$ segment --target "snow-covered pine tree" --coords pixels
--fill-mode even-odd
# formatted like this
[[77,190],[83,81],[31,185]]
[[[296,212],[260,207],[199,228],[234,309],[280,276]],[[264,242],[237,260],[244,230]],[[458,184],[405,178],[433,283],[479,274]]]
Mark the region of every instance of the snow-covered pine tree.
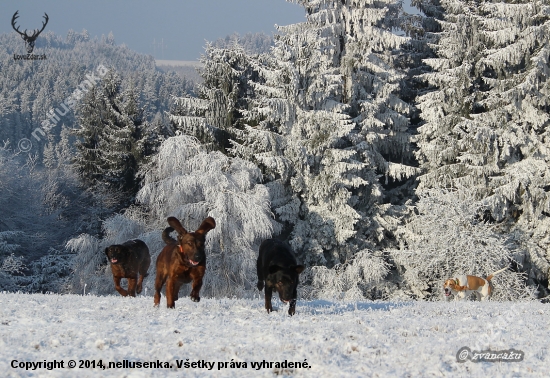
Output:
[[[12,253],[2,258],[0,265],[0,290],[13,292],[26,290],[25,289],[26,280],[23,274],[26,268],[25,264],[23,262],[23,256],[17,256],[13,253]],[[0,232],[0,254],[10,247],[20,247],[7,244],[3,239],[5,236],[5,232]]]
[[[139,187],[139,180],[137,176],[138,166],[145,158],[145,150],[151,151],[155,149],[147,145],[156,141],[148,135],[148,127],[143,118],[143,111],[139,106],[136,93],[132,88],[121,90],[121,81],[116,73],[109,71],[104,77],[100,87],[94,87],[85,96],[79,111],[79,120],[80,128],[75,130],[75,134],[80,138],[77,147],[78,153],[75,160],[75,164],[85,184],[91,187],[102,187],[112,191],[121,191],[131,197],[136,194]],[[127,205],[133,200],[130,198],[123,202]]]
[[437,89],[422,96],[419,104],[425,124],[419,129],[418,144],[418,157],[426,173],[420,179],[420,188],[462,185],[469,187],[478,199],[485,198],[492,221],[503,222],[509,226],[508,231],[514,230],[524,235],[522,246],[528,253],[521,269],[528,270],[531,284],[546,278],[549,265],[548,213],[550,177],[546,149],[549,120],[548,93],[549,81],[548,70],[550,27],[549,5],[547,1],[519,1],[512,3],[481,2],[449,0],[440,2],[446,13],[436,50],[438,57],[427,61],[434,69],[433,73],[423,75],[424,80]]
[[53,134],[48,134],[47,137],[47,142],[45,146],[44,147],[42,160],[45,167],[49,169],[50,169],[57,165],[55,149],[55,144],[56,142],[54,138]]
[[210,149],[218,149],[225,154],[230,146],[229,140],[235,137],[235,129],[242,129],[242,116],[241,111],[247,109],[249,98],[253,94],[248,82],[258,77],[250,61],[254,58],[248,55],[235,40],[231,45],[225,48],[216,48],[211,44],[207,44],[205,54],[200,58],[204,66],[198,71],[204,81],[197,86],[197,97],[185,97],[175,98],[175,105],[170,118],[176,129],[188,135],[194,136]]
[[[393,209],[388,203],[404,201],[402,194],[386,192],[386,188],[402,186],[405,181],[417,173],[409,143],[409,123],[410,107],[399,99],[403,74],[395,66],[393,55],[407,39],[391,32],[396,25],[392,20],[399,10],[400,3],[389,1],[374,3],[367,1],[298,1],[307,11],[307,22],[280,28],[271,56],[258,61],[259,80],[251,84],[255,93],[250,110],[243,112],[248,123],[233,150],[236,155],[257,162],[266,175],[275,212],[292,229],[291,244],[307,264],[326,266],[349,262],[357,252],[375,248],[384,241],[398,221],[390,214]],[[380,182],[380,175],[386,178]]]
[[[261,57],[257,62],[260,78],[251,84],[256,92],[250,109],[243,112],[247,122],[245,130],[240,137],[243,143],[234,142],[233,153],[256,162],[261,166],[270,181],[271,199],[279,218],[288,223],[293,232],[291,243],[307,265],[332,265],[340,260],[335,247],[343,244],[354,232],[354,224],[359,215],[347,203],[349,195],[341,176],[345,173],[355,176],[362,164],[349,161],[354,151],[345,151],[343,137],[347,135],[353,127],[348,115],[341,110],[345,107],[337,102],[341,97],[341,79],[336,73],[332,63],[332,57],[323,56],[322,40],[333,38],[330,34],[321,39],[317,24],[307,22],[278,29],[283,32],[277,39],[273,53],[274,57]],[[329,165],[338,166],[338,172],[330,171]]]
[[114,46],[115,45],[116,45],[114,34],[110,31],[106,39],[106,44]]
[[158,97],[157,95],[158,91],[156,87],[155,77],[152,75],[148,75],[145,82],[141,96],[144,103],[148,104],[147,110],[153,115],[157,113],[157,108],[156,104],[158,101]]
[[86,187],[94,186],[103,177],[102,158],[103,151],[100,146],[100,137],[103,125],[101,119],[103,106],[100,89],[96,87],[92,87],[84,97],[77,111],[77,116],[79,127],[74,133],[78,139],[76,145],[77,153],[74,159],[74,165],[83,182]]
[[135,96],[130,89],[129,98],[123,98],[120,78],[111,70],[103,79],[102,96],[104,107],[102,118],[101,132],[99,136],[99,146],[101,150],[103,175],[102,182],[112,189],[121,189],[130,193],[136,193],[138,187],[135,175],[137,171],[137,161],[140,151],[136,151],[136,135],[137,129],[135,121],[140,122]]

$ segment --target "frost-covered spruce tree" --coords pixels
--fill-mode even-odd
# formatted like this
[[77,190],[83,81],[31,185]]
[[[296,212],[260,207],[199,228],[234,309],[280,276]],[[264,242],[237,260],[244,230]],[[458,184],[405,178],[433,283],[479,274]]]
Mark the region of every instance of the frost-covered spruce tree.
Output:
[[[28,280],[24,275],[26,267],[22,260],[24,260],[23,256],[16,256],[13,252],[1,260],[0,267],[0,290],[13,292],[18,291],[24,291]],[[6,247],[2,239],[5,233],[0,231],[0,253],[3,253],[2,249]]]
[[240,129],[242,125],[242,116],[241,111],[247,109],[249,99],[252,95],[252,90],[248,82],[258,76],[251,61],[253,57],[248,55],[235,40],[231,45],[225,48],[217,48],[207,43],[205,54],[201,58],[201,62],[205,65],[198,71],[203,81],[197,88],[197,97],[184,97],[176,98],[170,118],[176,129],[197,138],[210,149],[217,149],[225,153],[230,146],[230,139],[235,137],[233,129]]
[[[116,73],[110,71],[105,76],[100,86],[92,88],[86,95],[80,108],[78,117],[80,126],[74,133],[80,139],[77,143],[77,155],[75,159],[75,166],[80,174],[85,185],[113,191],[121,191],[131,197],[137,193],[140,179],[136,176],[139,164],[145,160],[145,151],[150,149],[147,145],[150,141],[147,124],[143,117],[143,110],[139,107],[137,95],[132,88],[122,90],[121,81]],[[126,205],[132,201],[125,201]]]
[[392,34],[393,19],[399,8],[399,3],[390,1],[377,3],[365,1],[296,1],[306,8],[308,21],[280,28],[271,56],[258,61],[259,80],[252,83],[255,95],[250,110],[243,112],[248,123],[233,150],[238,156],[255,161],[268,177],[271,197],[275,212],[291,231],[290,242],[307,265],[331,266],[349,262],[356,253],[373,249],[384,240],[397,222],[390,213],[393,209],[387,202],[400,202],[401,198],[386,191],[384,185],[399,186],[417,172],[412,166],[414,156],[409,148],[408,119],[411,110],[399,97],[403,73],[396,69],[392,54],[408,39]]
[[513,300],[529,298],[531,294],[525,284],[525,275],[515,271],[522,258],[522,254],[514,235],[503,236],[499,225],[491,224],[483,219],[487,206],[481,201],[472,200],[473,193],[464,188],[450,190],[442,189],[429,189],[419,193],[420,198],[417,202],[407,223],[398,230],[401,248],[388,251],[401,272],[405,286],[401,291],[415,298],[438,300],[442,298],[443,283],[447,279],[465,274],[484,277],[503,268],[510,268],[492,279],[495,288],[493,299],[500,300]]
[[[394,56],[409,39],[392,33],[392,29],[400,26],[396,20],[400,7],[400,3],[392,1],[371,4],[370,0],[341,7],[339,24],[343,27],[340,36],[345,36],[340,43],[340,53],[334,56],[340,60],[339,71],[344,81],[343,102],[349,105],[349,112],[356,126],[349,138],[357,151],[361,154],[363,161],[384,175],[386,181],[399,182],[418,173],[412,166],[414,159],[410,146],[409,122],[411,107],[400,98],[400,90],[405,77],[405,72],[398,69]],[[323,12],[318,22],[331,17],[329,12]]]
[[421,178],[421,188],[460,184],[471,188],[478,199],[485,198],[492,221],[503,222],[524,236],[522,245],[528,252],[522,268],[529,272],[531,283],[546,279],[549,265],[548,219],[547,212],[550,177],[546,155],[548,117],[548,75],[550,24],[549,6],[547,1],[521,1],[510,3],[452,1],[441,2],[447,13],[436,49],[438,57],[428,61],[435,71],[422,77],[437,89],[421,97],[419,106],[426,124],[420,128],[418,157],[426,173]]
[[[238,158],[230,158],[218,151],[209,152],[193,137],[182,135],[166,139],[144,173],[143,186],[136,197],[141,207],[130,208],[122,215],[117,215],[104,222],[105,238],[99,239],[85,234],[70,241],[68,246],[77,253],[77,263],[72,284],[74,292],[82,292],[85,284],[93,292],[104,294],[114,292],[110,270],[106,265],[103,249],[110,244],[120,243],[132,238],[139,238],[148,244],[154,262],[164,245],[161,239],[161,233],[168,225],[165,220],[170,216],[177,217],[188,231],[195,230],[206,217],[211,216],[216,220],[216,228],[209,232],[206,240],[207,272],[204,278],[203,292],[208,296],[242,296],[253,295],[257,278],[255,268],[256,252],[260,243],[279,231],[280,226],[273,220],[269,205],[267,188],[261,184],[261,171],[251,163]],[[149,277],[143,282],[148,293],[152,293],[155,275],[154,264],[151,265]]]
[[[317,35],[313,25],[305,23],[287,27],[288,31],[279,37],[274,50],[275,59],[266,59],[267,65],[261,66],[261,80],[253,84],[256,95],[251,110],[244,113],[248,123],[242,136],[243,144],[235,143],[233,152],[260,164],[272,182],[270,187],[275,210],[281,220],[287,222],[292,230],[291,243],[307,265],[335,265],[340,259],[339,247],[346,248],[346,240],[355,234],[354,225],[360,215],[348,204],[350,189],[363,181],[356,178],[363,164],[353,159],[353,150],[345,150],[344,136],[348,135],[353,126],[349,116],[342,111],[344,106],[326,95],[324,90],[333,90],[338,95],[341,82],[334,69],[314,41]],[[325,89],[324,75],[332,84]],[[346,181],[344,174],[349,176]]]

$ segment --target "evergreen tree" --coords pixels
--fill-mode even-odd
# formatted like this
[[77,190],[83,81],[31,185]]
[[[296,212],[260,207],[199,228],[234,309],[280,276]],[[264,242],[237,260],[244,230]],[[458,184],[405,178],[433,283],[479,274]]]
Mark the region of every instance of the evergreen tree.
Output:
[[102,110],[104,106],[102,102],[100,89],[94,86],[84,97],[81,104],[78,109],[78,116],[77,116],[79,128],[73,132],[79,139],[76,144],[77,154],[74,161],[76,169],[80,176],[85,186],[95,185],[103,177],[102,160],[102,152],[100,144],[100,135],[102,131]]
[[[384,202],[405,201],[401,198],[384,197],[386,184],[402,183],[417,173],[409,144],[408,119],[410,107],[399,99],[400,85],[405,76],[395,68],[391,52],[396,51],[407,39],[391,33],[395,25],[392,20],[399,10],[399,3],[385,2],[298,1],[307,10],[307,22],[279,28],[272,59],[266,58],[259,64],[260,80],[252,84],[255,94],[253,105],[246,115],[248,123],[242,144],[235,144],[234,153],[258,162],[273,181],[273,201],[276,213],[293,226],[291,241],[296,250],[307,254],[306,261],[311,264],[332,265],[346,261],[365,248],[373,248],[384,239],[397,223],[387,212],[389,208]],[[380,183],[379,174],[386,178]]]
[[487,220],[507,224],[507,232],[515,231],[536,237],[522,237],[522,249],[528,252],[520,268],[528,271],[532,284],[546,276],[549,264],[546,208],[549,201],[550,174],[545,153],[549,121],[548,91],[549,83],[548,69],[550,28],[549,6],[547,1],[519,1],[512,3],[502,3],[449,0],[440,2],[446,14],[436,48],[437,57],[427,62],[435,71],[421,76],[435,89],[421,96],[419,105],[425,124],[419,128],[417,155],[425,174],[420,177],[420,188],[465,186],[471,189],[477,199],[484,199],[488,207]]
[[139,178],[136,176],[139,164],[145,161],[145,151],[152,152],[155,148],[149,144],[157,142],[151,139],[148,127],[143,118],[143,110],[139,108],[137,96],[132,88],[122,91],[120,78],[112,70],[104,77],[100,87],[94,87],[87,93],[79,110],[79,118],[80,128],[74,132],[79,138],[77,145],[78,152],[75,162],[77,169],[86,185],[94,187],[103,187],[113,191],[121,191],[133,197],[139,188]]
[[211,149],[218,149],[225,153],[231,147],[230,139],[237,138],[236,131],[243,127],[243,117],[242,112],[248,109],[248,103],[253,94],[249,82],[258,76],[252,63],[253,57],[248,55],[236,41],[228,48],[217,48],[210,44],[207,45],[205,55],[200,59],[205,66],[198,71],[204,82],[197,86],[198,97],[177,97],[170,118],[176,129],[197,138]]

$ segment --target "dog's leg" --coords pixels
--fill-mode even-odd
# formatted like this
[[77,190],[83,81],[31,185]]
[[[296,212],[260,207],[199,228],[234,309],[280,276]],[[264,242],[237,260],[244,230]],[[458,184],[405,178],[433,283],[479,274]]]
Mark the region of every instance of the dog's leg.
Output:
[[128,294],[128,292],[120,286],[121,277],[117,277],[115,276],[113,277],[115,285],[115,289],[123,296],[127,296]]
[[159,306],[160,302],[161,294],[161,290],[166,280],[166,276],[162,275],[157,272],[157,273],[155,281],[155,289],[154,302],[154,306]]
[[200,300],[200,295],[199,297],[200,290],[202,287],[202,277],[197,277],[193,280],[192,285],[192,290],[190,295],[191,299],[195,302],[199,302]]
[[493,291],[493,286],[491,282],[489,280],[488,285],[486,297],[486,299],[490,299],[492,297]]
[[148,270],[150,265],[151,259],[148,253],[139,268],[139,273],[140,277],[138,283],[137,289],[137,293],[140,294],[142,291],[142,283],[144,278],[148,276]]
[[144,277],[143,275],[140,275],[138,279],[136,293],[139,294],[142,292],[142,284]]
[[489,283],[487,283],[487,285],[481,288],[482,289],[478,292],[480,300],[480,301],[484,301],[488,299],[489,297]]
[[133,297],[137,296],[136,295],[136,287],[137,279],[135,278],[128,278],[128,294]]
[[203,281],[202,279],[205,273],[205,269],[207,269],[203,266],[199,266],[191,272],[190,276],[192,280],[192,290],[190,295],[191,299],[195,302],[199,302],[200,298],[199,294],[202,287]]
[[293,293],[293,299],[290,300],[290,303],[288,312],[290,316],[293,316],[295,314],[296,300],[295,298],[297,298],[297,290],[298,289],[294,288]]
[[261,263],[260,257],[258,257],[257,262],[257,274],[258,278],[257,287],[259,291],[262,291],[264,286],[264,280]]
[[168,308],[175,308],[175,304],[174,295],[176,287],[176,283],[174,279],[170,276],[167,281],[166,291],[167,305]]
[[265,286],[265,307],[268,313],[272,312],[272,306],[271,302],[272,296],[272,288],[268,286]]
[[174,294],[173,292],[174,297],[174,301],[177,301],[179,298],[179,292],[181,287],[183,283],[184,282],[178,281],[176,284]]
[[293,316],[295,314],[296,300],[297,299],[294,299],[290,300],[290,305],[289,310],[288,312],[290,316]]

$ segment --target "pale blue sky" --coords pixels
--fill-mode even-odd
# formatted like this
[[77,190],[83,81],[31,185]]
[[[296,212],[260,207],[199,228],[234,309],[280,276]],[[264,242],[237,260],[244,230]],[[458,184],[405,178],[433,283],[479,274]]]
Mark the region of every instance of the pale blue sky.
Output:
[[[240,34],[260,32],[271,34],[275,31],[274,24],[285,25],[305,21],[305,11],[301,6],[281,0],[104,0],[85,1],[65,0],[20,0],[14,1],[0,0],[0,33],[12,32],[11,18],[18,9],[20,30],[41,28],[44,11],[48,14],[50,19],[45,31],[53,31],[57,34],[65,36],[70,28],[80,33],[84,29],[88,30],[91,37],[105,35],[112,31],[117,44],[125,43],[128,47],[141,53],[154,55],[158,59],[185,60],[197,60],[204,50],[205,40],[213,41],[235,32]],[[153,40],[159,43],[163,40],[165,47],[163,57],[160,47],[153,49]]]

